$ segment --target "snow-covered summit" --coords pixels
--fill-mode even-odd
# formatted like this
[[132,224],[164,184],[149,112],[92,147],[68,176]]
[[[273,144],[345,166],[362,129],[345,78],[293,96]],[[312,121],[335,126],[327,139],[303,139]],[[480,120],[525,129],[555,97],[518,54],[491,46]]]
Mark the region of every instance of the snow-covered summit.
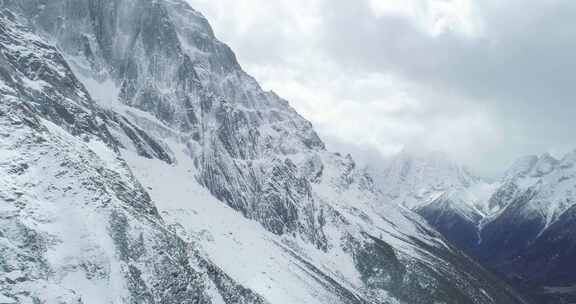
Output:
[[481,214],[486,214],[492,212],[486,204],[490,194],[494,187],[492,184],[472,174],[464,167],[451,159],[445,153],[439,152],[427,153],[404,150],[391,158],[380,172],[375,172],[377,182],[387,196],[393,201],[410,209],[416,209],[428,204],[444,195],[461,196],[461,201],[467,204]]
[[[506,173],[499,191],[492,196],[493,201],[500,200],[499,205],[518,209],[517,211],[526,215],[530,213],[540,214],[545,218],[546,226],[549,226],[561,214],[573,205],[571,197],[574,195],[570,189],[572,186],[576,186],[576,171],[573,167],[574,161],[574,153],[569,153],[559,160],[547,153],[540,156],[531,156],[522,158],[516,162]],[[511,205],[516,199],[528,191],[533,193],[530,200]]]
[[500,205],[491,203],[490,198],[500,183],[491,183],[470,173],[466,168],[451,159],[445,153],[437,152],[429,153],[404,150],[390,159],[384,168],[375,173],[375,181],[389,201],[417,212],[454,244],[461,248],[467,249],[476,245],[480,239],[478,231],[484,219],[500,211]]

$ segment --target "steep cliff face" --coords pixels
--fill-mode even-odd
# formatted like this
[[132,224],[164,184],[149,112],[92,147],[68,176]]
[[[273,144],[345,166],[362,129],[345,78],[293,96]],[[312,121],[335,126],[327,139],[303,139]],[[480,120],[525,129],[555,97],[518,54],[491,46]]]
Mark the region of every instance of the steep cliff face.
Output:
[[0,192],[3,201],[0,256],[2,296],[12,302],[115,303],[444,303],[523,303],[521,297],[452,247],[417,216],[393,204],[388,205],[368,174],[357,168],[352,159],[327,152],[310,124],[277,95],[262,90],[254,79],[243,72],[230,49],[216,39],[206,20],[181,0],[123,0],[9,0],[3,1],[0,31],[1,148],[6,157],[0,165],[3,171]]
[[[188,145],[200,169],[197,178],[217,197],[249,217],[258,220],[269,229],[279,234],[306,229],[295,215],[300,204],[295,204],[294,200],[308,197],[305,187],[279,197],[273,189],[278,184],[292,183],[299,178],[291,164],[280,157],[311,150],[322,150],[324,146],[309,124],[275,94],[262,91],[256,81],[242,71],[230,49],[215,38],[206,20],[186,4],[179,1],[50,1],[38,6],[17,0],[14,5],[26,6],[26,11],[35,26],[57,41],[76,70],[92,82],[110,84],[105,88],[95,86],[92,90],[114,90],[119,94],[101,102],[114,107],[120,103],[149,113],[172,130]],[[314,231],[307,231],[319,246],[325,246],[321,236],[316,236]],[[318,224],[316,218],[308,218],[307,222]],[[259,203],[263,198],[267,203]]]
[[[129,137],[136,130],[118,116],[107,114],[94,105],[84,88],[76,79],[59,53],[25,28],[16,24],[14,15],[3,11],[0,20],[2,64],[0,82],[0,143],[2,159],[0,163],[0,197],[2,204],[0,211],[0,288],[2,303],[156,303],[210,303],[215,298],[235,297],[249,303],[266,303],[262,298],[237,284],[209,261],[199,256],[195,250],[166,228],[149,196],[116,152],[122,147],[115,138],[126,137],[126,142],[137,143],[142,136]],[[223,282],[229,286],[221,289]]]

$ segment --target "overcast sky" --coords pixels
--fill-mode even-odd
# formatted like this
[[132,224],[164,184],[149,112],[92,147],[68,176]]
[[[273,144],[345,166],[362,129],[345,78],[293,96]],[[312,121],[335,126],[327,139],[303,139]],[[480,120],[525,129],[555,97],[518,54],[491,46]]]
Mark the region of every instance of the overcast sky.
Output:
[[576,76],[576,0],[481,0],[189,0],[192,6],[207,16],[219,38],[233,48],[245,70],[257,78],[265,89],[274,91],[290,101],[297,110],[312,122],[331,150],[353,153],[356,158],[373,159],[378,155],[391,155],[406,146],[425,151],[443,151],[480,174],[497,175],[519,156],[547,152],[558,155],[575,148],[576,112]]

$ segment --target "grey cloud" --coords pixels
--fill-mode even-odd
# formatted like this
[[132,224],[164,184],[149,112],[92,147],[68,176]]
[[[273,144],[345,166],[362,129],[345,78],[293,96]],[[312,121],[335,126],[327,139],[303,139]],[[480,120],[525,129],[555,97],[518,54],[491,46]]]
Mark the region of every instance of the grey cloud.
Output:
[[394,70],[413,80],[446,87],[480,98],[503,97],[528,100],[535,98],[557,97],[554,100],[565,98],[572,87],[572,72],[576,66],[576,27],[570,26],[574,19],[576,10],[576,1],[543,1],[527,3],[515,1],[515,5],[499,5],[497,9],[485,2],[482,8],[488,36],[481,39],[466,39],[450,33],[434,37],[420,31],[406,17],[394,16],[374,17],[366,0],[355,1],[337,1],[327,4],[324,31],[326,50],[340,60],[373,71]]
[[[572,131],[576,126],[576,102],[574,98],[574,73],[576,69],[576,27],[572,26],[576,12],[576,1],[483,1],[478,4],[483,20],[485,34],[477,39],[470,39],[448,32],[436,37],[424,33],[405,17],[392,15],[379,17],[374,15],[367,1],[335,1],[327,3],[323,36],[326,51],[338,61],[359,72],[392,72],[437,92],[451,92],[467,100],[473,100],[490,108],[504,127],[509,145],[499,150],[507,159],[514,153],[521,153],[525,150],[564,150],[574,145]],[[437,99],[429,103],[443,103]]]

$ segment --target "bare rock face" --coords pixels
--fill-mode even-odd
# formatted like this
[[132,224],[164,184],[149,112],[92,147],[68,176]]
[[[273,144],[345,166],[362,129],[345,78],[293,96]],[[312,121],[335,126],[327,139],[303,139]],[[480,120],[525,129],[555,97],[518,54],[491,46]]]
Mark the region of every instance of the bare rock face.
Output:
[[180,0],[4,0],[0,20],[0,200],[0,293],[3,301],[18,303],[460,303],[525,303],[519,295],[450,245],[419,217],[386,201],[367,173],[357,168],[352,159],[327,152],[310,124],[274,93],[263,91],[252,77],[243,72],[231,49],[216,39],[206,19]]

